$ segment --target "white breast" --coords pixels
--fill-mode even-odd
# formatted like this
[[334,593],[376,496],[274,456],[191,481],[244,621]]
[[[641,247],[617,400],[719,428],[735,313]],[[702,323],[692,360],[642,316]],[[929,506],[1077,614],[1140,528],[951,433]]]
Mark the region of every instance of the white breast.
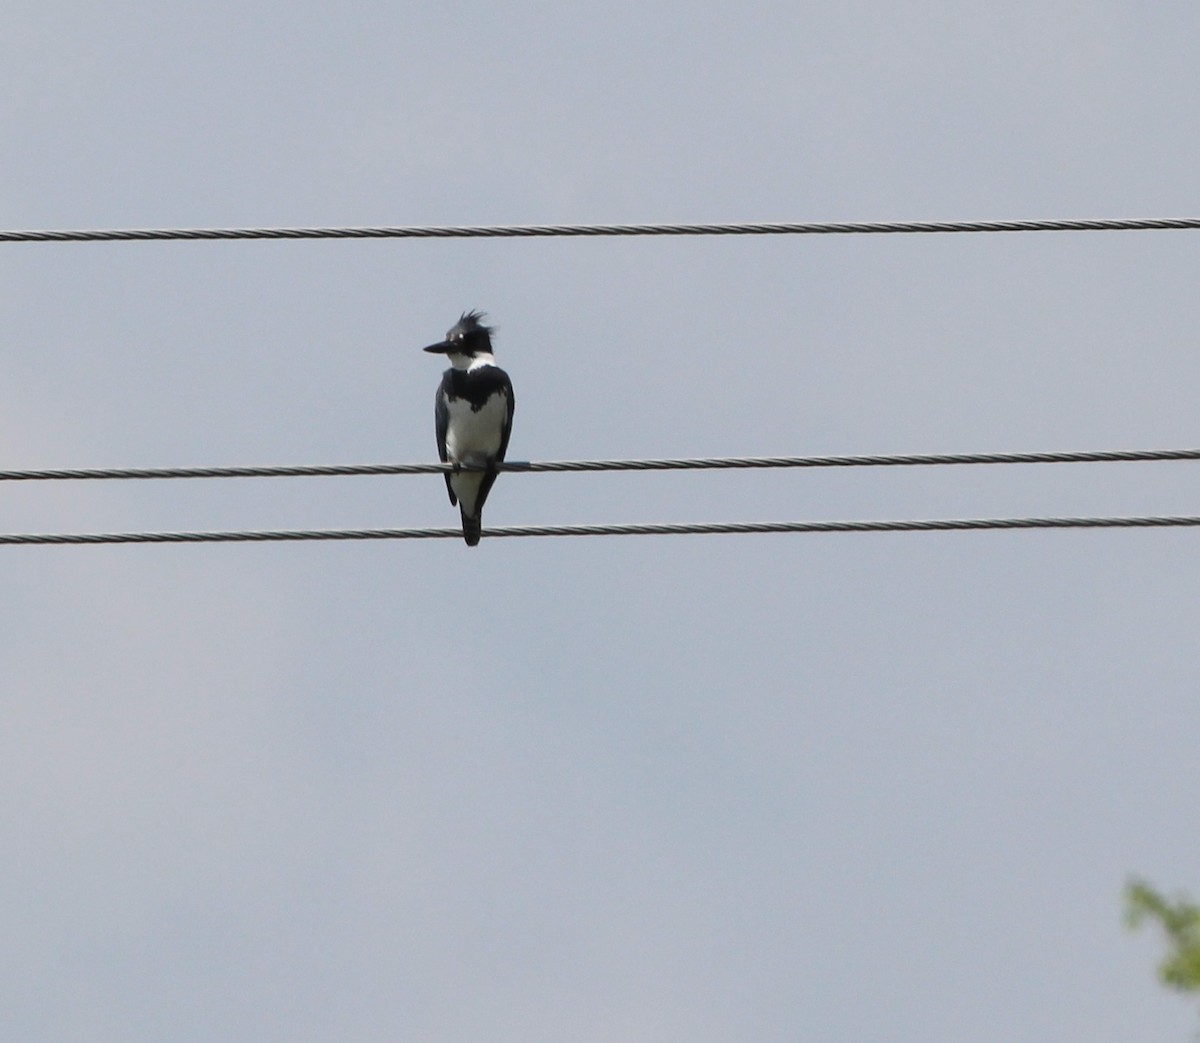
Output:
[[449,459],[453,462],[483,464],[494,458],[500,449],[504,424],[507,412],[507,400],[503,394],[493,394],[477,412],[465,399],[455,399],[448,402],[448,425],[446,435],[446,448]]

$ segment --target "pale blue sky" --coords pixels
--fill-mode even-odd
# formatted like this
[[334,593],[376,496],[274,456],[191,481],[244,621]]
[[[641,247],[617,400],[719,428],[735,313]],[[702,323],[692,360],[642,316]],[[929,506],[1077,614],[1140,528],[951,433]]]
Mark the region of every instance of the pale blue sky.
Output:
[[[1147,531],[625,539],[180,547],[0,548],[4,727],[0,731],[0,1018],[19,1041],[300,1040],[961,1041],[1187,1039],[1196,1011],[1155,985],[1156,938],[1123,931],[1119,894],[1129,872],[1197,891],[1197,534]],[[1199,10],[1193,4],[1065,3],[450,5],[7,3],[0,66],[2,227],[68,227],[1196,216]],[[1183,447],[1198,445],[1200,233],[648,240],[0,245],[6,379],[0,385],[0,467],[408,462],[433,459],[432,400],[440,366],[420,351],[470,306],[488,310],[519,399],[511,455],[530,458]],[[918,471],[503,476],[488,502],[488,524],[1200,512],[1195,464]],[[4,531],[455,525],[439,477],[32,486],[0,488]]]

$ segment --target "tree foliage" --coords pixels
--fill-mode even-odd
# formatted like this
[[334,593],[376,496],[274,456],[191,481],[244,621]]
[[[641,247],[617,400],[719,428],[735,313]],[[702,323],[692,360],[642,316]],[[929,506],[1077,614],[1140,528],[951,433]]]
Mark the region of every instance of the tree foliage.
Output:
[[1159,975],[1164,985],[1182,992],[1200,992],[1200,907],[1182,895],[1169,899],[1143,881],[1134,879],[1126,885],[1126,922],[1132,928],[1138,928],[1147,918],[1156,921],[1165,933],[1168,944],[1168,952],[1159,966]]

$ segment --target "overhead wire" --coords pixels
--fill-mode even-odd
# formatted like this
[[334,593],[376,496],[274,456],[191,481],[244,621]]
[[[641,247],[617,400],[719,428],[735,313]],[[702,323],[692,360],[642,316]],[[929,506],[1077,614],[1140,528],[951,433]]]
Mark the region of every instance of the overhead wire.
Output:
[[[482,534],[488,538],[658,535],[953,531],[1043,529],[1172,528],[1200,526],[1200,516],[1138,516],[1134,517],[1090,517],[945,519],[511,526],[487,529]],[[508,461],[496,465],[498,470],[520,473],[808,468],[1142,462],[1200,460],[1200,449],[986,453],[633,459],[543,461]],[[0,545],[38,545],[345,541],[461,538],[461,528],[420,528],[94,533],[0,533]],[[459,470],[482,470],[443,463],[270,466],[260,467],[127,468],[14,470],[0,471],[0,481],[286,477],[443,474]]]
[[[1200,460],[1200,449],[1166,449],[1162,450],[1130,450],[908,454],[573,460],[545,461],[506,461],[494,465],[497,471],[508,473],[552,473],[641,471],[886,467],[1053,464],[1058,463],[1122,463]],[[108,468],[34,469],[0,470],[0,482],[79,480],[128,480],[386,476],[453,473],[486,468],[442,463],[381,464]]]
[[[1200,219],[1134,219],[919,222],[395,226],[0,230],[0,242],[44,242],[585,237],[655,236],[910,234],[1179,230],[1200,229]],[[950,531],[997,529],[1070,529],[1191,527],[1200,525],[1200,516],[1150,516],[1146,517],[948,519],[929,520],[535,526],[500,527],[483,532],[489,538],[552,536]],[[716,458],[505,462],[496,469],[511,472],[572,472],[1062,463],[1135,462],[1200,459],[1200,449],[1078,452]],[[458,528],[411,528],[403,529],[284,530],[208,532],[53,533],[0,534],[2,545],[252,542],[458,538]],[[325,465],[321,466],[49,469],[0,471],[0,481],[279,477],[317,477],[443,473],[466,469],[443,464]]]
[[[1174,528],[1200,527],[1199,516],[1143,516],[1135,517],[1050,517],[957,519],[646,524],[512,526],[484,529],[482,535],[488,539],[535,537],[711,535],[736,534],[908,532],[1002,530]],[[463,536],[459,527],[369,529],[86,533],[22,533],[0,534],[0,545],[61,545],[349,541],[451,539]]]
[[1047,220],[999,220],[932,222],[836,222],[790,223],[781,222],[503,225],[183,228],[0,230],[0,242],[66,242],[252,240],[499,238],[775,235],[933,234],[962,233],[1128,231],[1200,229],[1200,218]]

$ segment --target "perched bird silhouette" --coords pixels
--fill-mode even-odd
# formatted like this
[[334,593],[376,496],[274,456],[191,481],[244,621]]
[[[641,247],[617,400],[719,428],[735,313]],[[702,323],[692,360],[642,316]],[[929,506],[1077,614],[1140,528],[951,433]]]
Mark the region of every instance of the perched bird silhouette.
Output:
[[422,349],[427,352],[447,355],[452,367],[445,371],[435,399],[436,432],[439,458],[444,462],[482,469],[446,473],[445,478],[451,504],[460,506],[464,539],[469,547],[478,545],[481,535],[483,506],[498,474],[494,466],[505,458],[511,430],[514,407],[513,387],[507,374],[496,365],[490,341],[494,328],[482,324],[483,312],[469,311],[447,332],[445,340]]

